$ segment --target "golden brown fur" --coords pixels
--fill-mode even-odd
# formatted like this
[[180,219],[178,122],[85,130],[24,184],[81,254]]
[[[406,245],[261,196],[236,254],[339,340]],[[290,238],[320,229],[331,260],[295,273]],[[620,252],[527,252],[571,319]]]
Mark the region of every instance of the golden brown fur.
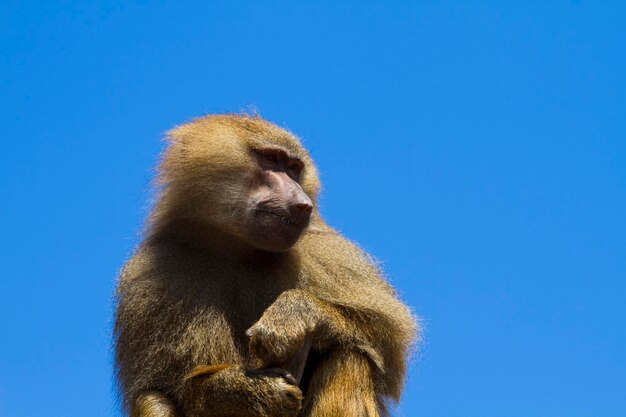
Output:
[[292,248],[285,252],[266,252],[248,244],[239,226],[244,220],[242,195],[254,180],[250,175],[250,149],[278,145],[306,163],[299,183],[314,202],[320,185],[310,156],[292,134],[257,117],[233,115],[203,117],[172,131],[159,170],[160,195],[148,222],[146,237],[124,267],[119,278],[115,332],[116,368],[124,409],[136,416],[295,416],[301,401],[300,390],[286,382],[278,370],[251,370],[260,365],[269,366],[293,352],[306,334],[315,331],[315,338],[300,386],[304,395],[300,416],[374,416],[387,414],[387,399],[398,400],[402,390],[408,352],[418,328],[408,309],[398,299],[374,262],[363,252],[324,223],[315,207],[308,228]]

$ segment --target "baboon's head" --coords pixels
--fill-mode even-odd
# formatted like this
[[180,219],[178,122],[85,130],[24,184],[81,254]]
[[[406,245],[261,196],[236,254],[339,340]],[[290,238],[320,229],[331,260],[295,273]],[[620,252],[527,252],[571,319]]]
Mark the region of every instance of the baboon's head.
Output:
[[169,145],[164,153],[159,170],[159,180],[164,190],[161,204],[166,204],[169,217],[182,216],[211,225],[236,236],[256,247],[270,251],[285,251],[293,246],[307,227],[314,209],[319,183],[315,168],[307,152],[292,134],[258,117],[234,115],[222,115],[200,118],[172,130],[168,135]]

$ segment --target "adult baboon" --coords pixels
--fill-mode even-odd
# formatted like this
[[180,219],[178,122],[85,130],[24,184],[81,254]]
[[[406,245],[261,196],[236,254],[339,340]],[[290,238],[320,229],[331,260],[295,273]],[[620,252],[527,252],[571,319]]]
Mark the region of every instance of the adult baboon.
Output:
[[172,131],[159,168],[159,196],[147,223],[145,238],[121,272],[117,290],[117,307],[114,331],[117,377],[125,411],[136,417],[255,416],[386,416],[388,399],[398,400],[402,389],[407,353],[417,331],[415,320],[367,255],[324,223],[315,204],[319,186],[315,168],[308,154],[292,134],[258,117],[243,115],[222,115],[199,118]]

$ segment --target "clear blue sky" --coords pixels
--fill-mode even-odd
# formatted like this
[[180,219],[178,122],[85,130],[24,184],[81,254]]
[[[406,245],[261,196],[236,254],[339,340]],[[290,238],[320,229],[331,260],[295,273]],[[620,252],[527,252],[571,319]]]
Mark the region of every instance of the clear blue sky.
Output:
[[622,417],[626,415],[626,2],[581,0],[544,2],[263,2],[143,2],[136,4],[3,1],[0,11],[0,260],[0,417],[94,417],[118,415],[113,389],[110,345],[112,293],[116,273],[138,241],[138,231],[149,205],[149,183],[164,131],[199,114],[257,108],[263,116],[300,134],[317,161],[325,185],[321,208],[329,222],[380,259],[403,297],[425,321],[425,340],[412,368],[399,415],[430,417]]

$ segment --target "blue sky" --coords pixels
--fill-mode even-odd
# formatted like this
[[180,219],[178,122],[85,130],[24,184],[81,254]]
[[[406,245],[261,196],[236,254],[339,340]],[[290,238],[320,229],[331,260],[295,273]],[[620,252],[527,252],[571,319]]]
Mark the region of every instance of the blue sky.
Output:
[[431,417],[618,417],[626,413],[626,2],[581,0],[544,2],[140,2],[4,2],[0,8],[0,215],[2,276],[0,286],[0,416],[118,416],[113,389],[110,344],[112,293],[116,273],[138,241],[138,231],[149,206],[149,183],[164,131],[197,115],[255,108],[265,117],[300,134],[316,160],[325,186],[320,207],[330,223],[380,259],[401,295],[425,321],[425,340],[413,365],[399,415]]

